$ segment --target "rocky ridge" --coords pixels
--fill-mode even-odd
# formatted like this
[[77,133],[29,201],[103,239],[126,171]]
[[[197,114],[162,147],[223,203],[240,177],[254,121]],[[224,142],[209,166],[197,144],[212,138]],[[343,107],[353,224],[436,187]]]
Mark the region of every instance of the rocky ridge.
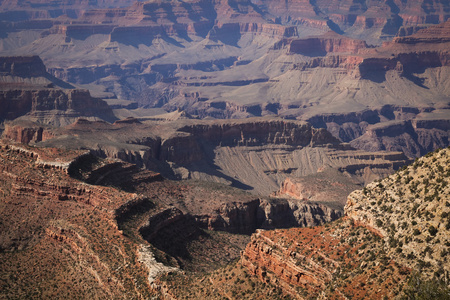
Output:
[[[346,217],[336,222],[313,228],[266,231],[259,231],[252,236],[252,241],[243,253],[241,263],[252,274],[264,281],[276,284],[287,294],[295,298],[302,298],[320,294],[335,298],[351,297],[357,299],[386,297],[395,298],[421,294],[422,281],[435,280],[433,291],[436,297],[445,295],[449,279],[448,263],[446,257],[449,250],[448,231],[448,176],[447,171],[450,149],[442,149],[416,160],[415,163],[382,180],[370,184],[362,190],[358,190],[349,195],[345,209]],[[409,276],[416,276],[414,281],[406,282]],[[421,275],[414,275],[418,270]]]
[[[381,79],[369,77],[373,70],[383,71],[390,70],[400,71],[408,75],[414,70],[406,70],[404,66],[414,62],[428,61],[426,68],[446,65],[445,51],[436,51],[431,48],[446,48],[444,39],[435,38],[445,33],[441,30],[431,29],[420,40],[403,36],[396,38],[394,44],[415,45],[405,53],[398,53],[398,45],[393,48],[395,58],[382,51],[363,51],[367,44],[358,38],[364,38],[364,30],[380,46],[381,41],[391,39],[402,25],[413,26],[425,23],[436,24],[448,20],[447,3],[422,4],[409,1],[387,3],[353,4],[347,1],[341,4],[331,1],[252,2],[200,1],[181,3],[176,1],[143,3],[137,2],[127,7],[107,2],[66,4],[66,9],[73,10],[69,18],[54,12],[55,17],[41,22],[39,38],[27,38],[19,31],[37,27],[32,15],[26,16],[27,8],[21,8],[23,21],[13,22],[5,21],[4,27],[6,34],[3,53],[30,53],[30,47],[43,58],[52,74],[64,80],[91,88],[99,95],[124,99],[137,99],[141,106],[154,106],[172,110],[181,107],[201,116],[231,117],[279,113],[299,117],[297,110],[314,103],[312,99],[306,103],[292,94],[276,98],[280,93],[276,86],[280,74],[289,74],[293,65],[300,69],[331,68],[358,70],[349,75],[377,82]],[[274,54],[270,52],[279,45],[290,43],[287,55]],[[241,97],[251,93],[256,100],[263,103],[247,103]],[[260,85],[274,92],[258,94],[255,90]],[[24,40],[19,46],[12,42],[16,35]],[[435,44],[417,48],[425,39]],[[331,29],[346,36],[324,34]],[[14,2],[8,4],[5,9],[14,10]],[[401,98],[388,104],[395,104],[408,100]],[[39,3],[42,10],[53,5]],[[94,10],[89,10],[93,6],[99,6]],[[221,92],[213,87],[220,86]],[[48,44],[56,46],[49,49]]]
[[[225,183],[240,188],[253,191],[257,194],[268,195],[278,189],[280,185],[286,177],[299,177],[315,173],[322,168],[338,169],[352,177],[360,184],[378,178],[398,168],[406,162],[406,158],[399,153],[387,153],[377,154],[358,151],[340,142],[324,129],[317,130],[304,122],[267,118],[229,121],[225,120],[219,122],[182,119],[174,121],[130,121],[111,124],[81,120],[64,128],[52,128],[42,129],[42,140],[33,140],[36,145],[69,148],[79,148],[90,149],[97,155],[102,157],[117,158],[160,173],[168,178],[205,180]],[[23,124],[17,123],[6,124],[4,136],[25,142],[22,137],[36,131],[31,124]]]
[[[104,97],[129,108],[128,100],[136,101],[132,105],[174,111],[180,109],[198,117],[233,118],[273,115],[310,121],[315,127],[326,128],[345,143],[362,137],[352,145],[367,150],[393,149],[395,143],[403,145],[394,149],[403,151],[410,157],[417,157],[437,147],[448,146],[448,131],[441,126],[434,128],[437,123],[444,124],[448,119],[448,47],[449,23],[445,3],[423,4],[405,2],[381,3],[365,5],[322,1],[282,3],[278,1],[271,3],[262,2],[193,1],[185,4],[173,2],[135,3],[128,7],[100,8],[95,10],[83,9],[69,17],[35,21],[30,19],[15,22],[5,21],[2,53],[17,54],[39,53],[54,76],[91,90],[93,95]],[[393,121],[411,122],[412,127],[406,136],[397,135],[394,142],[366,131],[372,125],[389,127]],[[14,76],[14,80],[5,81],[9,87],[24,84],[62,84],[48,78],[37,81]],[[53,121],[51,114],[35,113],[34,120],[43,118],[47,122],[66,124],[74,120],[75,115],[70,114],[70,121],[59,115]],[[372,37],[377,33],[377,47],[370,46]],[[441,24],[433,26],[415,26],[424,22]],[[72,3],[74,11],[87,3]],[[417,121],[426,125],[418,130],[413,123]],[[142,109],[128,114],[142,117]],[[5,71],[12,72],[10,63],[5,62]],[[393,38],[396,32],[403,25],[404,32]],[[99,115],[102,119],[114,120],[110,115]],[[370,32],[365,36],[358,28]],[[30,65],[38,61],[34,58]]]
[[[2,259],[1,284],[4,295],[14,296],[65,295],[69,296],[118,297],[126,294],[141,298],[162,293],[161,284],[156,278],[161,274],[179,269],[163,266],[161,262],[193,271],[209,270],[237,258],[249,237],[213,232],[218,229],[238,233],[251,233],[256,225],[256,210],[266,209],[259,218],[267,218],[265,227],[293,226],[285,222],[283,213],[296,208],[269,199],[260,202],[253,196],[228,187],[197,182],[179,183],[162,180],[158,174],[143,170],[130,168],[130,164],[100,159],[85,151],[68,151],[52,148],[36,148],[23,145],[14,145],[2,140],[0,151],[2,177],[0,181],[0,209],[2,213],[0,242]],[[320,207],[305,203],[297,212],[298,222],[312,225],[336,218],[341,214],[324,206],[322,211],[330,216],[320,215]],[[223,245],[219,255],[203,245]],[[66,281],[56,281],[63,274],[77,283],[66,286]],[[44,286],[47,280],[51,285],[44,293],[36,290],[37,285]],[[51,253],[58,261],[41,259]],[[253,207],[254,219],[248,218],[253,211],[247,207]],[[93,289],[88,290],[83,287],[87,284]],[[15,277],[6,276],[14,271]],[[205,257],[213,261],[204,261]],[[31,267],[32,272],[25,271]]]
[[109,298],[127,293],[140,297],[152,294],[146,283],[147,272],[135,259],[139,245],[132,243],[123,236],[114,221],[114,211],[117,205],[133,200],[137,195],[119,191],[112,188],[88,185],[70,178],[66,171],[71,162],[84,157],[84,153],[54,149],[34,149],[23,146],[17,146],[2,142],[0,150],[1,169],[0,190],[0,208],[2,215],[0,240],[1,270],[0,281],[2,296],[11,297],[89,297]]
[[448,251],[448,232],[450,228],[449,213],[449,193],[448,182],[449,172],[448,168],[450,149],[441,150],[437,150],[433,153],[418,159],[411,165],[383,180],[368,185],[365,189],[356,191],[350,194],[345,209],[346,215],[354,220],[368,225],[378,231],[390,248],[389,254],[404,264],[408,264],[416,268],[421,268],[426,264],[430,268],[421,271],[432,277],[432,271],[439,270],[439,276],[448,276],[450,270],[445,258]]

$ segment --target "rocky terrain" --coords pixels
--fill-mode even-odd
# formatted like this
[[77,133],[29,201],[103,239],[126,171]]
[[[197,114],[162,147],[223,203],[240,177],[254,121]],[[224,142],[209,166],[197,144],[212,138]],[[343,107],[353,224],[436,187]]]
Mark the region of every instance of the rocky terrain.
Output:
[[257,198],[253,195],[223,185],[204,182],[172,182],[163,179],[160,174],[140,169],[134,165],[117,160],[98,158],[89,151],[70,151],[53,148],[35,148],[2,140],[0,151],[1,166],[0,199],[1,223],[0,245],[1,265],[0,280],[2,297],[87,297],[108,298],[115,297],[144,298],[162,293],[164,284],[155,281],[160,273],[184,270],[190,272],[202,272],[215,269],[238,258],[249,239],[248,235],[258,228],[270,228],[313,225],[334,220],[342,214],[338,211],[315,203],[296,203],[283,200]]
[[[257,197],[238,189],[210,182],[165,180],[158,174],[115,159],[103,159],[96,156],[94,151],[35,147],[12,143],[4,140],[0,152],[2,163],[1,192],[1,274],[2,295],[9,297],[94,297],[103,298],[120,297],[145,298],[151,295],[167,298],[187,298],[248,297],[257,299],[272,298],[304,298],[321,296],[337,298],[392,298],[420,292],[430,283],[436,296],[448,293],[440,282],[448,280],[447,243],[448,191],[447,178],[450,149],[439,150],[415,161],[412,165],[352,193],[348,198],[344,219],[316,227],[268,230],[258,230],[250,240],[248,234],[259,228],[270,229],[297,226],[310,226],[334,220],[341,215],[339,211],[320,204],[324,196],[319,194],[311,201],[305,200],[309,189],[302,189],[298,200]],[[329,191],[341,196],[343,183],[338,176],[332,176],[334,184],[320,181],[331,178],[324,175],[317,175],[316,184],[330,185]],[[278,193],[289,191],[287,182]],[[408,283],[409,278],[417,278],[417,283]]]
[[117,158],[160,173],[167,178],[203,180],[223,183],[261,195],[268,196],[279,189],[282,182],[288,177],[295,178],[314,174],[320,171],[330,177],[342,177],[341,182],[354,187],[388,175],[406,163],[408,159],[399,152],[367,152],[356,150],[348,145],[340,142],[324,129],[316,129],[301,121],[268,118],[257,119],[210,121],[181,118],[177,120],[143,120],[129,119],[111,124],[104,122],[93,122],[81,119],[71,125],[59,128],[38,126],[34,124],[15,121],[5,124],[4,137],[42,147],[55,147],[67,149],[90,149],[97,155],[101,157]]
[[[41,59],[37,56],[16,56],[12,57],[0,57],[1,72],[0,81],[0,104],[2,107],[0,114],[0,122],[12,120],[26,120],[42,124],[42,126],[48,125],[61,126],[71,124],[81,116],[93,120],[101,119],[111,122],[117,119],[110,108],[107,103],[100,99],[91,97],[89,91],[76,89],[71,85],[56,78],[47,73],[46,68]],[[20,136],[17,139],[21,140]]]
[[127,297],[148,297],[151,293],[147,283],[146,270],[137,260],[139,246],[123,236],[114,221],[114,210],[121,205],[136,198],[135,194],[125,193],[112,188],[88,185],[70,178],[67,171],[71,163],[84,156],[85,152],[71,152],[55,149],[34,149],[2,143],[0,151],[1,168],[0,185],[0,208],[2,216],[0,220],[0,249],[1,263],[0,281],[2,298],[109,298],[119,295],[128,295]]
[[[134,2],[86,1],[19,4],[15,1],[3,1],[0,14],[0,55],[39,55],[45,63],[49,74],[74,86],[90,90],[93,96],[104,98],[116,108],[140,108],[126,113],[131,116],[150,116],[162,111],[171,112],[180,108],[198,117],[233,118],[272,115],[309,121],[316,127],[326,128],[336,137],[346,142],[357,140],[352,144],[365,150],[402,150],[410,157],[418,157],[436,148],[448,146],[448,90],[449,6],[448,2],[410,1],[374,1],[370,2],[332,1],[214,1],[197,0],[188,2],[168,1]],[[409,132],[386,139],[374,133],[374,127],[392,128],[392,122],[405,122]]]
[[[302,296],[310,297],[312,293],[317,295],[324,292],[334,297],[351,296],[357,298],[380,298],[384,296],[393,298],[407,288],[405,276],[414,271],[420,270],[422,278],[436,278],[448,283],[449,265],[447,261],[449,227],[447,223],[449,191],[447,186],[450,149],[445,149],[419,159],[412,165],[383,180],[372,183],[362,190],[358,190],[350,194],[345,210],[346,218],[342,221],[322,227],[311,229],[295,229],[279,232],[260,232],[255,235],[243,254],[242,263],[254,274],[265,280],[283,282],[280,286],[284,287],[291,294],[296,292],[296,286],[306,293]],[[377,278],[390,278],[380,282],[373,288]],[[346,253],[342,256],[332,256],[339,252]],[[374,240],[367,245],[367,240]],[[384,272],[392,273],[385,276]],[[346,262],[346,257],[352,259]],[[394,283],[393,288],[388,288]]]
[[191,299],[408,299],[425,295],[436,299],[449,297],[449,168],[450,104],[450,7],[448,1],[249,0],[130,1],[0,0],[0,195],[0,298]]
[[[345,211],[346,217],[334,222],[313,228],[279,229],[272,231],[258,230],[242,254],[239,263],[201,278],[186,279],[181,274],[167,277],[175,297],[204,297],[211,299],[230,296],[262,299],[269,297],[275,299],[313,299],[319,297],[330,299],[409,299],[419,297],[430,297],[434,299],[447,299],[449,294],[449,264],[447,259],[449,248],[449,189],[447,184],[450,149],[442,149],[418,159],[415,163],[382,180],[370,184],[362,190],[357,190],[349,196]],[[188,291],[181,286],[187,279],[191,287]]]

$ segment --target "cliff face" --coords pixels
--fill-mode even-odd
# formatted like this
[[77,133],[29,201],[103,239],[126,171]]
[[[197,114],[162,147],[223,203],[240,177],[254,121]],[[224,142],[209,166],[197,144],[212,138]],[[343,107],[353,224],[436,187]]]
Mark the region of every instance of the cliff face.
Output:
[[[434,278],[436,284],[435,293],[444,293],[448,286],[448,264],[444,262],[448,249],[446,238],[450,227],[448,201],[449,190],[447,183],[449,175],[448,164],[450,149],[442,149],[418,159],[411,165],[385,179],[371,183],[366,188],[352,192],[349,196],[345,209],[346,217],[336,222],[313,228],[293,229],[256,232],[242,254],[241,263],[250,273],[266,283],[273,283],[281,287],[285,294],[306,296],[317,295],[328,297],[350,297],[359,299],[387,297],[392,298],[420,291],[418,284],[423,280]],[[408,275],[419,270],[421,274],[414,277],[420,282],[407,285]],[[398,283],[393,286],[386,281],[390,281]]]
[[308,56],[321,56],[325,55],[329,53],[347,53],[356,54],[361,49],[367,48],[367,45],[365,41],[345,38],[336,34],[330,34],[321,37],[313,37],[309,38],[292,40],[292,42],[290,42],[288,50],[290,54],[300,54]]
[[[341,212],[337,211],[326,206],[308,203],[295,203],[295,201],[281,201],[253,199],[244,194],[239,195],[236,191],[222,191],[222,198],[218,198],[217,189],[206,188],[188,184],[187,188],[173,187],[171,191],[179,193],[178,202],[155,212],[151,212],[149,216],[145,218],[138,231],[142,237],[160,250],[174,258],[181,267],[187,269],[196,268],[192,261],[194,256],[196,260],[200,252],[208,258],[216,250],[208,250],[211,231],[217,231],[243,235],[248,235],[252,233],[258,228],[280,228],[295,226],[311,226],[334,220],[341,216]],[[143,203],[135,203],[136,209],[129,209],[136,214],[145,211]],[[204,196],[197,194],[201,188],[210,196],[205,203]],[[124,211],[119,215],[119,224],[123,223],[121,216],[130,212]],[[147,191],[142,192],[148,196],[156,191]],[[181,197],[191,198],[182,203]],[[160,183],[161,192],[166,188]],[[202,243],[202,247],[194,246],[198,243]],[[165,194],[159,194],[160,199]],[[146,187],[152,189],[151,184]],[[224,256],[222,252],[219,257]],[[200,255],[199,259],[204,259]],[[231,259],[231,256],[225,259]]]
[[1,136],[23,144],[28,144],[31,142],[37,142],[44,141],[53,137],[50,129],[44,126],[41,127],[36,124],[29,124],[26,127],[25,124],[17,125],[7,124],[4,131]]
[[[373,72],[385,72],[389,70],[395,70],[405,74],[413,73],[428,68],[435,68],[449,65],[448,43],[450,40],[450,22],[446,22],[442,24],[419,30],[411,36],[394,38],[391,42],[386,42],[382,46],[375,49],[368,48],[367,44],[363,41],[344,38],[335,34],[328,34],[320,37],[316,37],[286,41],[274,47],[281,48],[283,44],[289,44],[288,52],[311,56],[320,56],[331,55],[332,57],[317,58],[307,63],[298,64],[297,67],[307,68],[326,67],[353,69],[357,69],[362,79],[370,79]],[[422,44],[434,45],[429,48]],[[341,53],[339,56],[332,53]]]
[[39,56],[24,56],[22,57],[0,57],[0,72],[3,76],[8,75],[24,77],[37,77],[46,75],[46,70],[44,64]]
[[[37,143],[42,146],[51,145],[66,148],[86,148],[103,157],[118,158],[148,169],[157,171],[167,178],[207,180],[227,184],[267,195],[277,190],[286,177],[298,177],[316,173],[318,169],[326,167],[348,173],[360,183],[375,179],[396,169],[406,161],[399,153],[391,155],[374,155],[357,151],[345,144],[341,143],[324,129],[316,129],[303,122],[267,118],[265,119],[227,120],[217,121],[181,120],[169,122],[151,121],[143,123],[119,122],[112,124],[98,122],[82,121],[61,129],[43,129],[43,136],[56,137]],[[23,141],[22,137],[31,136],[28,132],[35,132],[35,127],[17,122],[14,126],[6,124],[5,136]]]
[[[135,259],[138,245],[127,240],[118,229],[112,212],[119,206],[128,201],[132,201],[137,196],[108,187],[92,186],[71,178],[67,173],[68,166],[84,156],[85,152],[64,151],[60,149],[38,149],[1,143],[0,150],[0,209],[2,216],[0,235],[1,274],[6,278],[2,285],[2,294],[8,297],[26,298],[33,294],[38,297],[35,290],[39,286],[45,289],[39,295],[44,297],[65,296],[69,298],[86,297],[121,297],[124,293],[150,296],[153,292],[146,286],[138,286],[126,277],[131,276],[145,284],[147,275],[146,271]],[[115,265],[124,263],[121,271],[117,273]],[[8,274],[16,274],[16,277],[8,277]],[[65,284],[68,279],[71,284]]]
[[[319,172],[315,174],[298,178],[286,178],[281,185],[279,190],[275,193],[275,196],[280,197],[287,197],[305,201],[312,201],[322,203],[328,203],[332,202],[341,207],[345,204],[348,194],[354,190],[360,187],[357,181],[335,170],[318,170]],[[369,169],[375,170],[374,166],[367,164],[364,169],[368,172]]]
[[357,148],[372,151],[381,149],[389,151],[401,151],[409,157],[417,157],[438,148],[448,144],[449,121],[445,119],[438,120],[419,120],[391,122],[384,124],[369,126],[364,134],[351,142],[351,145]]
[[267,120],[269,121],[240,122],[232,123],[200,125],[193,125],[180,128],[178,131],[187,132],[195,136],[223,146],[255,146],[265,144],[281,144],[293,146],[299,146],[318,145],[338,143],[338,141],[327,132],[323,130],[316,130],[306,123],[283,121],[285,120]]
[[314,19],[322,19],[327,25],[331,27],[329,23],[343,30],[349,30],[349,28],[378,28],[385,33],[391,33],[396,31],[401,24],[410,26],[420,24],[426,20],[430,22],[445,22],[448,18],[448,4],[435,2],[423,4],[421,1],[396,1],[390,2],[376,1],[371,6],[360,3],[355,3],[351,1],[335,1],[329,0],[312,2],[300,0],[284,2],[282,1],[270,1],[262,1],[262,5],[273,15],[280,16],[283,22],[304,22],[306,20],[312,23]]
[[[96,96],[137,101],[139,106],[164,108],[169,111],[181,108],[201,117],[234,118],[280,114],[290,118],[307,119],[316,115],[354,110],[377,109],[385,105],[398,105],[420,107],[445,103],[448,93],[446,89],[447,77],[428,72],[445,72],[448,65],[448,25],[444,24],[423,31],[416,29],[424,24],[436,24],[448,20],[448,3],[409,1],[375,1],[365,4],[348,1],[258,1],[209,1],[199,0],[186,3],[171,1],[155,1],[144,3],[79,2],[65,4],[66,18],[56,12],[53,4],[39,3],[39,7],[29,11],[28,4],[15,13],[13,7],[17,2],[8,2],[11,14],[1,26],[7,33],[0,49],[1,53],[38,53],[47,64],[52,75],[73,83],[94,85]],[[35,30],[39,37],[33,38],[27,33],[20,45],[14,42],[16,32]],[[47,8],[49,19],[34,20],[30,14],[42,14]],[[397,35],[399,28],[404,29],[392,42],[381,44]],[[13,22],[14,14],[20,15],[21,21]],[[387,82],[390,88],[383,88]]]
[[[94,118],[100,118],[109,121],[113,121],[116,119],[106,102],[100,99],[91,97],[89,90],[81,90],[75,89],[70,85],[55,78],[48,74],[42,60],[37,56],[28,56],[24,57],[16,56],[11,57],[0,57],[1,72],[2,78],[0,86],[0,104],[3,108],[0,114],[0,121],[13,120],[20,117],[24,120],[28,120],[46,124],[59,126],[66,125],[71,123],[81,116]],[[36,136],[35,140],[37,141],[41,138]],[[17,132],[17,128],[12,130]]]
[[107,103],[100,99],[92,98],[88,90],[69,90],[47,89],[40,89],[38,90],[14,90],[0,91],[0,105],[7,108],[2,111],[0,118],[4,120],[13,120],[24,115],[23,119],[27,119],[58,126],[67,125],[82,116],[87,117],[98,117],[110,121],[116,120]]

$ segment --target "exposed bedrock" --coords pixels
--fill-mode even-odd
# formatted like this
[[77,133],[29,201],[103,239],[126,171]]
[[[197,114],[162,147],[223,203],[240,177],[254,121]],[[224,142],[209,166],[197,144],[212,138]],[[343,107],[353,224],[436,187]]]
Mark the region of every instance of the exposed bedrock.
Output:
[[331,144],[337,144],[338,140],[333,137],[325,130],[312,128],[309,124],[300,122],[293,122],[281,120],[264,120],[259,121],[235,122],[228,122],[220,124],[208,123],[210,124],[195,124],[182,127],[177,130],[189,133],[195,136],[209,141],[222,146],[253,146],[267,144],[280,144],[300,146]]
[[378,151],[382,150],[393,151],[401,151],[411,158],[421,156],[437,148],[449,146],[449,119],[443,115],[426,119],[420,119],[420,114],[436,111],[434,108],[426,107],[419,108],[409,107],[402,107],[391,105],[385,105],[379,109],[369,110],[359,112],[344,114],[335,114],[317,115],[307,120],[314,126],[320,128],[325,128],[334,136],[345,142],[349,142],[354,148],[370,151]]
[[421,72],[428,68],[441,67],[450,65],[450,53],[447,51],[422,51],[424,52],[404,53],[398,54],[391,58],[382,57],[380,58],[364,58],[358,67],[362,79],[369,79],[373,78],[373,74],[377,72],[385,72],[389,70],[395,70],[401,72],[405,75],[416,72]]
[[398,16],[402,18],[404,25],[410,26],[425,23],[436,23],[445,21],[448,17],[448,3],[438,2],[428,3],[425,7],[421,2],[413,1],[375,1],[377,4],[370,5],[360,2],[356,2],[348,0],[342,1],[333,0],[329,1],[309,1],[303,0],[281,1],[264,0],[260,2],[271,14],[281,16],[283,21],[296,20],[300,20],[303,18],[318,19],[322,18],[326,20],[329,19],[342,28],[347,28],[351,26],[369,28],[375,27],[375,28],[394,27],[399,26],[395,21]]
[[[363,49],[368,47],[365,41],[347,38],[333,33],[327,33],[329,34],[319,37],[314,37],[302,39],[298,39],[281,41],[280,43],[284,44],[284,43],[288,44],[288,53],[293,54],[300,54],[308,56],[323,56],[329,53],[357,53],[359,49]],[[276,44],[274,48],[278,48]]]
[[249,190],[256,194],[268,195],[276,191],[287,177],[300,177],[330,168],[348,173],[348,176],[356,178],[359,185],[389,174],[405,163],[407,159],[399,153],[369,153],[357,150],[333,137],[326,129],[317,129],[305,122],[290,120],[267,118],[253,119],[209,121],[203,120],[180,120],[166,123],[152,122],[142,123],[130,120],[111,124],[80,119],[72,125],[58,129],[22,122],[7,123],[4,136],[20,142],[34,142],[36,146],[91,149],[92,153],[101,157],[117,158],[160,173],[167,178],[176,179],[191,179],[218,182]]
[[25,144],[33,143],[47,140],[54,137],[51,131],[47,126],[39,126],[34,123],[29,123],[27,124],[23,123],[15,125],[16,124],[8,123],[5,126],[5,130],[3,131],[2,136],[17,142]]
[[[176,207],[170,207],[162,210],[152,215],[139,230],[144,238],[158,248],[176,258],[186,259],[190,257],[187,245],[193,240],[205,234],[200,228],[243,234],[250,234],[259,228],[273,229],[278,228],[286,228],[296,226],[312,226],[332,221],[342,216],[342,212],[330,208],[324,205],[308,203],[292,202],[285,200],[264,200],[257,199],[242,203],[228,203],[219,208],[209,215],[194,215],[186,214]],[[139,209],[126,209],[124,213],[133,213]],[[134,204],[139,205],[145,202],[140,201]],[[124,218],[119,215],[118,219]]]
[[116,119],[106,102],[100,99],[91,97],[89,91],[85,90],[63,90],[51,89],[36,89],[32,90],[22,89],[8,90],[0,91],[0,106],[4,108],[0,113],[0,119],[5,120],[11,120],[25,115],[34,120],[49,124],[53,124],[58,126],[70,124],[78,117],[97,117],[105,120],[112,121]]
[[421,156],[438,148],[442,148],[449,145],[450,127],[450,120],[446,119],[436,120],[423,120],[401,121],[388,122],[369,126],[364,134],[349,143],[354,147],[368,151],[380,150],[395,151],[401,151],[411,158]]
[[106,65],[82,67],[58,68],[49,68],[48,70],[52,75],[65,81],[75,83],[82,84],[91,83],[102,78],[110,76],[129,76],[139,72],[140,66],[125,66],[110,64],[111,65]]
[[11,57],[0,57],[0,75],[6,75],[25,77],[34,77],[45,76],[46,72],[45,66],[39,56],[15,56]]

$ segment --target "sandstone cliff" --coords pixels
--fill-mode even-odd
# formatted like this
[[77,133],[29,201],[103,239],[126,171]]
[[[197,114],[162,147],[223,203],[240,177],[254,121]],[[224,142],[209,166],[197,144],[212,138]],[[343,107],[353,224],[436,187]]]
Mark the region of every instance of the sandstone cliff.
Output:
[[13,120],[20,117],[22,119],[55,126],[64,126],[70,124],[80,117],[85,117],[94,119],[103,119],[111,122],[116,119],[106,102],[100,99],[91,97],[89,91],[85,90],[67,90],[51,89],[23,90],[15,89],[17,90],[0,91],[0,105],[6,108],[0,116],[1,120]]
[[28,56],[24,57],[0,57],[0,71],[3,76],[7,75],[25,77],[38,77],[45,76],[46,70],[44,65],[41,59],[37,56]]
[[367,127],[366,132],[361,136],[350,142],[353,147],[370,151],[381,149],[389,151],[401,151],[409,157],[416,157],[445,145],[448,143],[449,127],[449,121],[444,117],[443,119],[388,122]]
[[[316,129],[304,122],[267,118],[216,122],[184,119],[173,121],[118,122],[113,124],[80,120],[72,125],[58,129],[42,129],[42,141],[36,144],[43,146],[50,145],[66,148],[85,148],[102,157],[118,158],[161,173],[163,176],[174,179],[194,179],[225,183],[232,186],[252,191],[256,194],[268,195],[277,190],[286,177],[299,177],[315,173],[321,168],[331,168],[346,173],[360,184],[387,175],[405,163],[405,157],[398,153],[390,154],[376,154],[357,151],[345,144],[340,143],[324,129]],[[25,137],[34,138],[34,133],[39,131],[18,122],[15,127],[6,124],[4,136],[15,138],[23,142]]]

